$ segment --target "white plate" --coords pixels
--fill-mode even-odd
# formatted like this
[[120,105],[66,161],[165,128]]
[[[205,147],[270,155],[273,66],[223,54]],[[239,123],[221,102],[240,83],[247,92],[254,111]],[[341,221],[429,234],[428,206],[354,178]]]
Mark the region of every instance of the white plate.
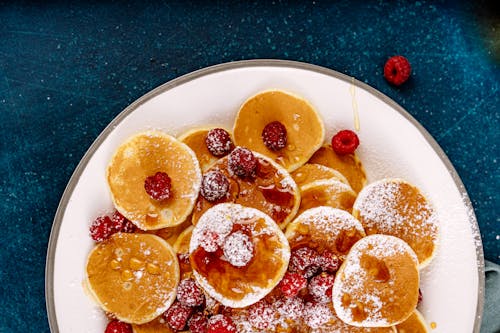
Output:
[[100,310],[96,308],[83,291],[82,282],[86,257],[93,244],[88,234],[89,223],[99,214],[113,209],[105,180],[105,168],[112,153],[123,140],[139,131],[154,128],[176,135],[197,125],[217,124],[231,127],[238,108],[249,96],[266,89],[275,88],[286,90],[302,96],[311,102],[323,117],[328,139],[338,129],[353,128],[353,109],[359,109],[361,147],[357,149],[370,181],[386,177],[402,177],[419,186],[433,203],[440,217],[440,244],[437,257],[421,274],[424,299],[421,309],[428,323],[434,322],[437,326],[432,332],[479,332],[484,292],[484,266],[481,241],[473,211],[464,187],[452,165],[434,140],[410,115],[394,102],[371,87],[337,72],[313,65],[286,61],[255,60],[231,63],[215,66],[186,75],[163,85],[142,97],[127,108],[108,126],[92,145],[76,169],[65,191],[55,217],[48,249],[46,272],[46,298],[51,332],[103,332],[105,319]]

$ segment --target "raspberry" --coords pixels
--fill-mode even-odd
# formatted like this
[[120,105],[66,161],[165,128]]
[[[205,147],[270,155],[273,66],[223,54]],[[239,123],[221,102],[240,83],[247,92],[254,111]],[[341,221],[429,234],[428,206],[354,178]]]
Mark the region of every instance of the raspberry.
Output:
[[283,294],[288,297],[293,297],[297,295],[300,291],[307,286],[307,281],[305,277],[298,273],[293,273],[287,272],[280,283],[280,288]]
[[109,322],[105,330],[105,333],[132,333],[132,329],[131,325],[117,320],[112,320],[114,321]]
[[98,216],[92,223],[89,229],[91,238],[97,242],[101,242],[107,239],[116,232],[112,220],[107,216]]
[[329,251],[325,250],[322,254],[317,257],[316,261],[318,265],[322,270],[326,272],[333,273],[337,271],[340,265],[340,261],[338,257],[336,255]]
[[235,333],[237,332],[236,327],[231,318],[227,316],[221,314],[217,314],[209,318],[208,322],[207,333]]
[[175,330],[182,330],[186,326],[188,318],[189,318],[193,310],[192,308],[184,306],[179,302],[174,302],[174,304],[164,313],[164,317],[166,321],[171,328]]
[[384,67],[384,76],[387,81],[392,84],[398,86],[402,84],[407,81],[410,76],[411,72],[411,66],[408,60],[405,57],[397,55],[399,56],[394,56],[388,59]]
[[188,322],[189,331],[192,333],[206,333],[207,331],[208,319],[200,312],[194,313]]
[[238,176],[243,177],[249,177],[254,175],[257,167],[257,159],[252,152],[248,149],[240,147],[236,147],[230,154],[228,158],[228,166],[231,172]]
[[225,175],[219,171],[215,170],[211,171],[204,175],[201,186],[201,194],[206,200],[210,202],[214,202],[225,197],[228,191],[230,186],[229,181]]
[[274,332],[274,326],[276,314],[276,310],[268,303],[262,300],[250,306],[249,311],[248,319],[251,325],[256,328],[260,330],[265,330],[272,329]]
[[123,216],[120,212],[116,211],[112,215],[111,219],[113,223],[114,228],[119,232],[123,232],[132,233],[136,231],[137,227],[129,220]]
[[231,140],[230,134],[225,130],[221,128],[216,128],[210,130],[207,134],[205,141],[207,148],[212,155],[219,157],[227,155],[233,148],[233,144]]
[[253,257],[254,253],[254,246],[250,238],[244,232],[237,231],[227,236],[223,245],[224,256],[225,256],[230,264],[236,267],[243,267],[247,265]]
[[144,184],[144,187],[148,195],[153,199],[158,201],[162,201],[170,198],[171,194],[171,180],[167,173],[163,172],[157,172],[155,175],[147,177]]
[[334,275],[331,275],[326,273],[322,273],[318,275],[311,278],[308,285],[309,294],[313,297],[313,300],[319,303],[327,303],[331,302],[332,292],[332,287],[335,279]]
[[202,305],[204,301],[204,294],[198,286],[193,279],[188,279],[181,280],[177,288],[177,300],[183,305],[189,307],[194,307]]
[[264,128],[262,132],[262,139],[266,147],[273,151],[277,151],[282,149],[286,146],[287,142],[287,132],[285,126],[281,122],[277,121],[272,122],[267,124]]
[[308,247],[301,247],[292,251],[290,260],[290,264],[289,271],[303,273],[308,267],[317,266],[317,262],[318,254],[315,250]]
[[205,251],[210,253],[215,252],[216,252],[219,247],[219,241],[220,237],[219,236],[216,232],[209,230],[203,230],[202,235],[202,237],[200,241],[200,245]]
[[333,318],[333,314],[327,304],[320,303],[316,303],[312,302],[313,303],[306,303],[304,309],[304,313],[303,315],[305,323],[311,328],[315,329],[321,326]]
[[356,149],[359,145],[359,139],[357,135],[353,131],[347,130],[342,130],[332,137],[331,145],[333,149],[337,154],[341,155],[352,154]]

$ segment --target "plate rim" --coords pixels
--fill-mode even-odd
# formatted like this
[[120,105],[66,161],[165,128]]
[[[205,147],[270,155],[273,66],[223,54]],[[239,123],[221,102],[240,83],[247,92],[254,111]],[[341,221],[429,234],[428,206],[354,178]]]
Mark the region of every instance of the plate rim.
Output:
[[290,68],[310,71],[332,77],[346,82],[367,91],[395,110],[414,126],[415,126],[439,157],[450,174],[457,188],[468,211],[469,224],[476,249],[476,258],[478,270],[478,294],[473,332],[479,333],[480,329],[484,305],[485,287],[484,258],[483,247],[478,224],[472,204],[465,187],[455,168],[443,150],[430,134],[411,114],[389,97],[373,87],[346,74],[321,66],[297,61],[274,59],[250,59],[223,63],[196,70],[173,79],[151,90],[134,101],[123,110],[105,127],[87,150],[72,174],[64,190],[53,220],[47,249],[45,273],[45,295],[47,316],[50,332],[59,333],[55,309],[54,288],[54,275],[55,253],[60,229],[65,211],[75,187],[83,171],[98,148],[120,122],[140,106],[155,97],[180,85],[208,75],[229,70],[253,67],[269,67]]

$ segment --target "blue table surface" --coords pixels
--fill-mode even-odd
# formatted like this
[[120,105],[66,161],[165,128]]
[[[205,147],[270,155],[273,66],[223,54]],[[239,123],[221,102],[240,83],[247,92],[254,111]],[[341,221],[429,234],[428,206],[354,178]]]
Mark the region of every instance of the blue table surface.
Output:
[[[44,274],[46,250],[53,218],[64,188],[82,156],[104,127],[130,103],[148,91],[173,78],[210,65],[242,59],[267,58],[296,60],[321,65],[358,78],[394,99],[419,121],[439,143],[457,170],[470,195],[481,230],[486,259],[499,263],[500,257],[498,147],[499,138],[500,72],[500,17],[498,9],[486,3],[396,2],[376,4],[362,2],[255,2],[206,4],[202,2],[141,2],[126,4],[109,2],[64,4],[0,3],[0,168],[2,172],[0,194],[1,229],[0,274],[0,332],[48,332],[44,294]],[[383,79],[382,70],[385,59],[394,54],[406,55],[413,67],[412,79],[400,88],[392,87]]]

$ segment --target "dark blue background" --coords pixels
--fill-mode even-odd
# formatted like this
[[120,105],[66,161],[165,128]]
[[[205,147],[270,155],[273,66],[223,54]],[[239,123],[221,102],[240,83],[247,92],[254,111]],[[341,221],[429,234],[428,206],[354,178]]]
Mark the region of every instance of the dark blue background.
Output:
[[[478,6],[471,3],[401,2],[381,4],[358,2],[257,2],[236,4],[195,2],[179,3],[141,1],[127,5],[118,3],[64,4],[0,3],[0,167],[1,172],[0,205],[1,222],[0,237],[0,332],[47,332],[44,292],[44,273],[46,249],[53,217],[64,188],[79,160],[103,128],[130,103],[148,91],[173,78],[206,66],[240,59],[273,58],[303,61],[331,68],[355,77],[382,91],[404,107],[431,133],[448,155],[466,186],[476,210],[487,259],[500,262],[498,146],[499,139],[500,29],[499,11],[485,3]],[[406,55],[413,66],[413,77],[401,88],[392,87],[383,80],[382,70],[385,59],[394,54]]]

